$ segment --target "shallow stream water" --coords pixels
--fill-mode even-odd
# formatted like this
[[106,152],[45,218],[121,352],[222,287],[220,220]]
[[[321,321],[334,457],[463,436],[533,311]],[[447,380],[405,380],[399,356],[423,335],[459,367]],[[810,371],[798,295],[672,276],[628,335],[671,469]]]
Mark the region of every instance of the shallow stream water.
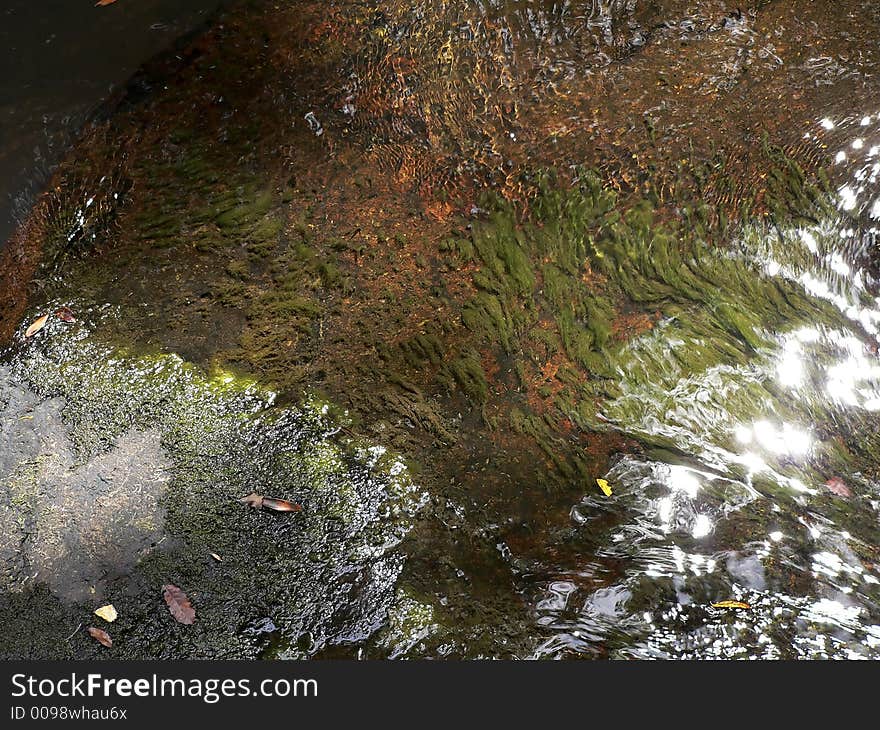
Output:
[[[655,658],[877,658],[880,654],[880,297],[876,241],[880,216],[879,12],[871,2],[783,3],[500,1],[496,2],[253,5],[232,10],[190,48],[162,91],[128,104],[74,147],[57,181],[71,193],[49,198],[16,246],[46,249],[0,362],[0,477],[3,481],[3,654],[9,656],[97,656],[100,648],[72,632],[93,603],[112,600],[120,611],[116,656]],[[155,588],[169,580],[189,591],[200,619],[191,629],[172,625]],[[298,501],[305,509],[293,516],[250,510],[236,500],[251,491]],[[15,630],[36,617],[46,630],[35,638]],[[23,332],[43,312],[51,318],[33,338]],[[76,315],[72,324],[50,315],[64,305]]]

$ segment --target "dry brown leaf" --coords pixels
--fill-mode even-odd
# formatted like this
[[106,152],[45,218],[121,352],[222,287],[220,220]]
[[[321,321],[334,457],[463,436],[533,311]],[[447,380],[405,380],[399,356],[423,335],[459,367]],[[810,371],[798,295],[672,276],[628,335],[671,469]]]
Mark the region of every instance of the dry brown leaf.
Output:
[[76,322],[76,320],[71,309],[65,306],[60,308],[54,312],[55,316],[62,320],[63,322],[68,323],[72,323]]
[[302,505],[285,500],[268,497],[262,497],[262,507],[273,510],[283,512],[297,512],[302,510]]
[[301,512],[303,508],[301,504],[283,499],[268,497],[253,492],[238,500],[256,509],[266,508],[274,511],[285,512]]
[[96,2],[95,7],[104,6],[106,6],[112,4],[116,2],[116,0],[98,0],[98,2]]
[[252,493],[238,500],[256,509],[266,508],[274,511],[285,512],[297,512],[303,510],[302,505],[282,499],[268,497],[252,492]]
[[262,508],[263,502],[263,496],[253,492],[248,495],[243,497],[238,500],[256,509]]
[[88,627],[87,631],[91,636],[104,646],[110,648],[113,643],[111,638],[106,631],[93,627]]
[[30,338],[42,329],[45,325],[48,319],[48,315],[43,315],[33,322],[28,328],[25,333],[25,338]]
[[171,584],[167,584],[163,586],[163,596],[172,616],[180,623],[190,625],[194,623],[195,617],[195,612],[186,594],[179,588]]

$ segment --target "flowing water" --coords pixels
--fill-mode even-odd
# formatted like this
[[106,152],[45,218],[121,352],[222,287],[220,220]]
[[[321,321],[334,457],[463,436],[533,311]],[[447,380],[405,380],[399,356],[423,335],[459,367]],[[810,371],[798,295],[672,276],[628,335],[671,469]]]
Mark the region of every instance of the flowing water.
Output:
[[[591,488],[571,509],[572,528],[565,541],[567,560],[534,566],[543,584],[534,594],[537,624],[551,634],[535,652],[540,658],[592,654],[629,658],[875,658],[880,644],[878,605],[878,493],[876,455],[876,411],[880,408],[876,335],[880,314],[875,275],[867,264],[876,254],[880,121],[875,108],[858,108],[841,117],[824,116],[802,130],[805,139],[833,129],[836,189],[828,216],[796,227],[741,233],[728,255],[748,259],[757,278],[795,282],[811,299],[829,301],[840,314],[816,321],[804,312],[762,333],[767,341],[747,363],[722,362],[702,370],[691,367],[694,351],[706,345],[672,322],[664,322],[649,334],[630,342],[623,366],[618,369],[620,394],[602,407],[601,420],[654,447],[641,456],[622,456],[604,476],[615,488],[610,498]],[[749,604],[747,610],[712,607],[729,599]]]
[[[4,481],[2,606],[5,656],[97,656],[98,647],[70,634],[92,603],[111,599],[121,612],[113,649],[121,656],[656,658],[875,658],[880,656],[880,280],[880,90],[875,83],[880,15],[871,2],[781,3],[489,0],[482,2],[242,6],[223,17],[172,66],[163,92],[127,103],[80,142],[12,247],[18,280],[33,279],[29,297],[7,296],[10,342],[0,363],[0,477]],[[189,591],[200,618],[192,629],[169,626],[154,588],[170,580]],[[299,501],[305,509],[293,516],[248,510],[236,500],[250,491]],[[74,324],[54,317],[30,339],[26,325],[64,305],[76,314]],[[47,635],[25,639],[17,629],[39,615]]]

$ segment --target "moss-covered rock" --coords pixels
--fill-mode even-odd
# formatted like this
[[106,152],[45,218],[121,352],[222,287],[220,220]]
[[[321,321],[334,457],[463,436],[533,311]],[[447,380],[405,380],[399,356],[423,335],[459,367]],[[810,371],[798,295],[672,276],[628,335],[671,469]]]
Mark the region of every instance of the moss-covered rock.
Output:
[[[48,583],[57,595],[74,601],[73,615],[88,616],[96,601],[113,601],[121,613],[113,631],[115,656],[146,657],[252,656],[261,651],[263,638],[243,629],[266,613],[291,646],[308,634],[307,654],[376,630],[394,599],[394,584],[403,562],[394,549],[410,528],[425,495],[412,481],[403,462],[380,447],[340,438],[328,404],[309,398],[298,408],[273,408],[274,394],[228,372],[206,373],[173,355],[139,354],[96,342],[92,330],[116,315],[107,310],[85,314],[75,326],[53,322],[32,342],[20,346],[11,366],[2,371],[8,427],[4,429],[4,479],[8,496],[4,511],[4,553],[21,565],[4,579],[4,615],[15,603],[14,594]],[[172,627],[156,609],[164,582],[179,584],[192,598],[199,618],[191,631],[172,630],[173,638],[155,647],[155,637]],[[294,500],[304,506],[300,513],[284,514],[252,510],[237,499],[250,492]],[[61,623],[45,639],[47,647],[60,640],[60,649],[43,655],[80,655],[89,639],[76,636],[64,643]],[[31,444],[24,436],[30,418],[50,419],[57,437]],[[5,655],[19,655],[10,638]]]

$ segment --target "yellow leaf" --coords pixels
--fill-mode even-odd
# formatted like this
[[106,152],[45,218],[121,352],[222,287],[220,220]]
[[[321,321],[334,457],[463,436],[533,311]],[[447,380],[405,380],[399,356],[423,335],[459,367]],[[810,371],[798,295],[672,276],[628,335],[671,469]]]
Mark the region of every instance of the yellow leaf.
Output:
[[595,479],[602,492],[607,496],[612,496],[612,490],[607,480],[599,478]]
[[108,604],[97,609],[94,613],[103,619],[108,622],[112,622],[116,620],[118,614],[115,608],[112,604]]
[[727,600],[716,603],[711,604],[713,608],[722,608],[745,609],[749,609],[752,607],[748,603],[740,601]]

